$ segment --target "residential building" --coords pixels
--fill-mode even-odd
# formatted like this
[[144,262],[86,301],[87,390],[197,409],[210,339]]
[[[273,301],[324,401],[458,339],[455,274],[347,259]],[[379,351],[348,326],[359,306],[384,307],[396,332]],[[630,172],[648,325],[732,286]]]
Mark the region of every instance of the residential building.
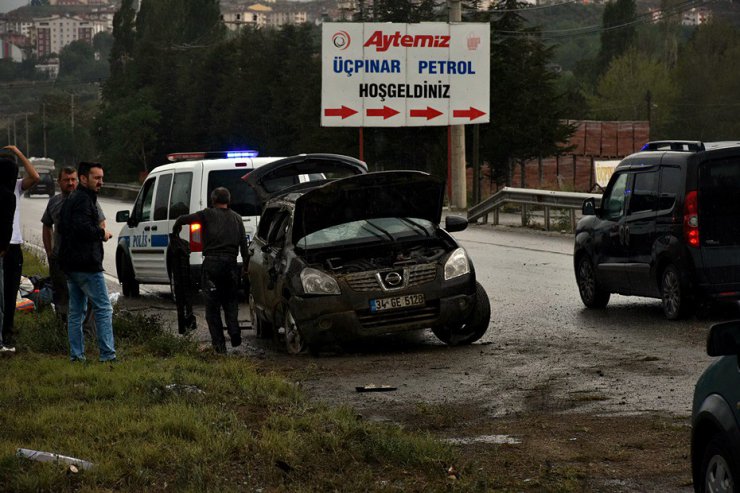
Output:
[[54,54],[60,53],[61,49],[73,41],[82,40],[91,42],[94,35],[104,30],[103,24],[88,20],[81,17],[68,15],[62,16],[57,15],[48,18],[36,19],[32,38],[35,39],[36,53],[39,58]]

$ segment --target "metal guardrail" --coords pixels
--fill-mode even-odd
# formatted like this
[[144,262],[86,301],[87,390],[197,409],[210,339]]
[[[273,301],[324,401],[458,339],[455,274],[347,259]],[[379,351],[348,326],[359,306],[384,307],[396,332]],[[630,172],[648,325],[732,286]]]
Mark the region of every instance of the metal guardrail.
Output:
[[500,210],[506,204],[517,204],[521,205],[522,226],[526,226],[531,212],[530,206],[538,206],[544,209],[544,227],[548,232],[551,227],[551,209],[568,210],[570,218],[571,232],[575,232],[576,218],[576,211],[581,209],[584,200],[588,198],[595,198],[597,207],[601,199],[601,194],[570,192],[562,192],[547,190],[529,189],[505,187],[490,197],[469,209],[467,217],[469,222],[477,222],[481,218],[483,223],[487,223],[489,215],[493,214],[493,224],[498,226]]
[[105,182],[100,192],[103,196],[120,198],[123,199],[135,199],[142,185],[135,185]]

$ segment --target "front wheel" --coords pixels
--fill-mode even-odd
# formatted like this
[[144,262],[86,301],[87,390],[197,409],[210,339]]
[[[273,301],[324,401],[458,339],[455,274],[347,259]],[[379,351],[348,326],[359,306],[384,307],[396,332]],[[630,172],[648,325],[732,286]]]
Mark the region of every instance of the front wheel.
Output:
[[600,287],[596,279],[595,270],[592,262],[586,255],[582,255],[578,261],[576,269],[576,278],[580,296],[584,305],[588,308],[603,308],[608,304],[611,294]]
[[287,308],[285,314],[282,330],[280,330],[284,337],[287,352],[292,355],[296,355],[305,352],[308,348],[289,308]]
[[688,285],[683,279],[678,269],[675,265],[671,264],[665,268],[661,277],[661,289],[662,305],[664,314],[668,320],[677,320],[686,317],[691,309],[691,302]]
[[697,491],[701,493],[733,493],[735,490],[735,481],[739,480],[738,470],[733,458],[729,451],[729,447],[722,435],[716,435],[708,444],[705,450],[702,462],[701,475],[701,484],[698,485]]
[[130,297],[135,298],[139,297],[140,292],[139,287],[139,283],[136,281],[135,276],[130,258],[124,255],[121,261],[121,269],[122,271],[119,276],[119,279],[122,285],[122,290],[124,297]]
[[475,304],[471,313],[467,321],[458,327],[449,327],[449,326],[433,328],[433,333],[444,343],[452,346],[463,345],[468,345],[478,340],[484,335],[488,328],[491,313],[490,302],[487,294],[481,284],[476,281],[476,289]]

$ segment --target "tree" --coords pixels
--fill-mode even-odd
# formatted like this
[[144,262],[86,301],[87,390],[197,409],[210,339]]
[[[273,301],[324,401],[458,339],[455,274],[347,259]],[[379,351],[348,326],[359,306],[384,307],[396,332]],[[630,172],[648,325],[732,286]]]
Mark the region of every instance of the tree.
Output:
[[605,71],[613,59],[623,54],[633,44],[636,33],[633,23],[636,15],[636,7],[635,0],[614,0],[607,3],[605,7],[602,19],[602,23],[601,46],[598,58],[599,65],[601,72]]
[[633,48],[612,62],[605,74],[601,77],[597,85],[596,94],[587,98],[593,118],[608,120],[649,120],[653,136],[665,135],[666,129],[673,119],[672,108],[677,98],[678,92],[667,67],[657,60]]
[[737,107],[740,102],[740,80],[737,76],[737,68],[740,64],[740,32],[729,24],[718,21],[700,26],[680,54],[674,77],[680,87],[680,99],[675,103],[676,113],[675,120],[670,128],[672,137],[702,140],[735,140],[740,133],[740,122],[737,117]]
[[544,46],[536,29],[526,28],[524,19],[517,11],[519,6],[516,0],[505,0],[496,4],[495,8],[503,12],[492,22],[491,67],[491,122],[481,128],[481,157],[492,164],[497,181],[510,183],[511,169],[513,165],[533,158],[558,154],[572,132],[572,128],[564,123],[560,103],[560,97],[556,90],[556,75],[547,68],[553,55],[553,48]]

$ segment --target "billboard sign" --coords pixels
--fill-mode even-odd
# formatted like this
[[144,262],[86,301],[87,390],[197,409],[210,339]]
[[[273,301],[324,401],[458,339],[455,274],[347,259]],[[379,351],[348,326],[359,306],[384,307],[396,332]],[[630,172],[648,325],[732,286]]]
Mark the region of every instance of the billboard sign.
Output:
[[408,24],[384,23],[324,23],[322,29],[322,92],[321,125],[343,127],[382,127],[458,125],[489,122],[490,78],[490,25],[486,23],[430,23]]

